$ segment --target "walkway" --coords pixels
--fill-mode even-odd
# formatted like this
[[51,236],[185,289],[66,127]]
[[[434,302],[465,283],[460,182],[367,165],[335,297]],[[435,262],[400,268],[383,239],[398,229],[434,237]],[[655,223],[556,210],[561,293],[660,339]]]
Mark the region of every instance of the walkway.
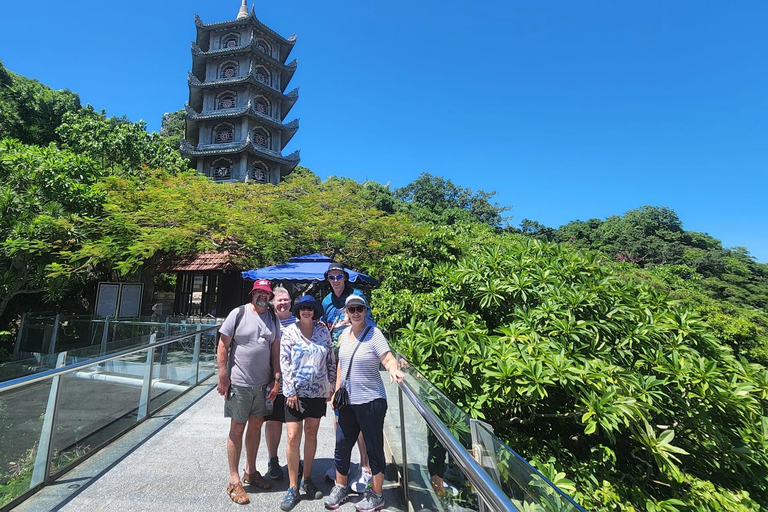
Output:
[[[157,511],[256,510],[277,510],[287,488],[287,479],[275,483],[271,490],[261,491],[246,487],[251,501],[249,505],[235,505],[224,492],[227,482],[226,442],[229,420],[223,417],[223,399],[215,392],[215,376],[193,390],[77,467],[18,506],[15,510],[38,512],[44,510],[85,511],[106,510]],[[327,496],[332,485],[322,477],[332,464],[334,444],[332,413],[329,407],[328,415],[321,422],[317,455],[312,477]],[[388,479],[385,483],[385,494],[390,510],[399,511],[399,492],[395,483]],[[301,500],[295,508],[297,512],[324,509],[321,501]],[[263,474],[266,470],[268,457],[262,436],[256,467]],[[284,465],[285,432],[278,453]],[[346,504],[340,510],[353,512],[354,504]],[[353,462],[358,463],[357,450],[353,451]],[[357,471],[357,464],[353,464],[353,472]],[[241,468],[245,466],[243,453]]]

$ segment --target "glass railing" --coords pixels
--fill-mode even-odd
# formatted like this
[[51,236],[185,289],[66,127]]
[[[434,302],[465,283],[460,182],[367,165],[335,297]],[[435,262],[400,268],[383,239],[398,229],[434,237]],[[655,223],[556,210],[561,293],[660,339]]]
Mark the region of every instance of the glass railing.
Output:
[[400,357],[401,367],[406,375],[402,383],[387,386],[389,409],[386,428],[391,450],[401,471],[402,486],[406,501],[413,510],[439,510],[452,511],[475,510],[549,512],[584,511],[577,503],[494,435],[489,425],[471,418]]
[[219,326],[198,325],[192,325],[192,331],[161,339],[154,333],[130,339],[129,348],[122,347],[120,342],[108,346],[109,354],[101,355],[91,347],[56,354],[54,362],[50,361],[51,356],[42,357],[51,368],[40,372],[0,383],[0,507],[11,506],[13,501],[26,496],[133,426],[150,416],[165,405],[215,373],[215,345]]
[[217,325],[217,319],[205,317],[201,318],[171,317],[160,319],[156,317],[140,317],[129,319],[116,319],[108,317],[48,315],[24,315],[14,349],[14,361],[0,365],[0,382],[53,368],[58,352],[67,351],[69,355],[78,354],[83,357],[101,356],[110,354],[122,349],[143,344],[142,339],[154,333],[158,339],[196,331],[198,325]]

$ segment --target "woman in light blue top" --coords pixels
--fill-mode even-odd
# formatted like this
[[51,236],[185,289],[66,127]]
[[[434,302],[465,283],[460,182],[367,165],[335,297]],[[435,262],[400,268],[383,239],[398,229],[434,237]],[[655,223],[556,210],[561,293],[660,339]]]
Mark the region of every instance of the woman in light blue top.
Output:
[[[285,416],[287,435],[286,457],[288,462],[289,488],[281,504],[281,510],[291,510],[299,498],[299,488],[310,499],[322,499],[322,494],[311,480],[311,474],[317,443],[317,436],[320,420],[326,413],[326,403],[333,396],[336,380],[336,363],[329,331],[323,324],[317,321],[323,313],[319,302],[311,296],[303,296],[293,305],[293,311],[298,321],[284,329],[281,341],[280,362],[283,380],[283,393],[285,397]],[[303,430],[305,437],[303,479],[299,487],[299,449]]]

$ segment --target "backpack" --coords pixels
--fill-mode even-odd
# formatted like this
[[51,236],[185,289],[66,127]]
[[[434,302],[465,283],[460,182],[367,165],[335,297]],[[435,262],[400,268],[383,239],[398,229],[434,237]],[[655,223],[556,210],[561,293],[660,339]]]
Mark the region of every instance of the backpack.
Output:
[[[231,343],[234,343],[234,339],[236,334],[237,329],[245,313],[245,308],[249,305],[242,305],[238,307],[238,312],[236,317],[232,335],[231,338]],[[280,325],[277,319],[276,315],[274,311],[270,306],[266,309],[270,312],[273,323],[273,329],[280,329]],[[228,375],[230,371],[229,366],[229,357],[227,357]]]
[[[242,305],[238,307],[238,312],[236,318],[232,336],[231,337],[232,341],[234,341],[237,329],[244,315],[247,305]],[[270,307],[266,308],[270,312],[273,323],[274,328],[279,329],[279,323],[276,317],[274,310]]]

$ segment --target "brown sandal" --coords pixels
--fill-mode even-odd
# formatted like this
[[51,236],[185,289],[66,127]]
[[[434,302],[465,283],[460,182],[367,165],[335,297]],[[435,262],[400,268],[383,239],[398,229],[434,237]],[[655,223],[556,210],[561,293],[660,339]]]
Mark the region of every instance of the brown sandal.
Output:
[[257,471],[249,474],[244,470],[242,481],[245,485],[252,485],[260,489],[272,489],[272,484],[263,478],[261,474]]
[[247,494],[244,490],[242,483],[238,482],[237,484],[229,484],[227,488],[227,492],[229,496],[235,503],[240,504],[249,504],[249,498]]

